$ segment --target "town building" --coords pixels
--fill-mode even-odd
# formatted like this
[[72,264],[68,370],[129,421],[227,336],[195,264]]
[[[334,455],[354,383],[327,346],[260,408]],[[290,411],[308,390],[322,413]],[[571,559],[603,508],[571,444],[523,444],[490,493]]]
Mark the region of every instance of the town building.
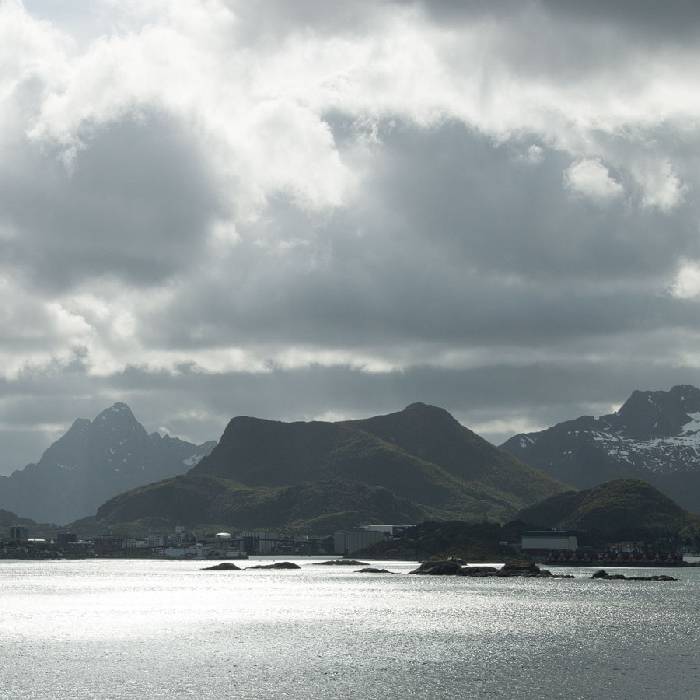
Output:
[[14,526],[9,528],[9,540],[17,542],[26,542],[29,535],[29,531],[27,527],[21,526]]
[[387,538],[387,534],[384,532],[362,528],[354,528],[334,532],[334,553],[343,555],[350,554],[366,548],[375,543],[383,541]]
[[411,524],[373,524],[361,526],[361,529],[369,531],[382,533],[389,537],[400,537],[415,526]]
[[548,553],[554,551],[568,551],[575,552],[578,548],[578,540],[576,535],[573,531],[557,530],[547,530],[545,531],[532,531],[523,533],[521,537],[521,551],[529,553]]

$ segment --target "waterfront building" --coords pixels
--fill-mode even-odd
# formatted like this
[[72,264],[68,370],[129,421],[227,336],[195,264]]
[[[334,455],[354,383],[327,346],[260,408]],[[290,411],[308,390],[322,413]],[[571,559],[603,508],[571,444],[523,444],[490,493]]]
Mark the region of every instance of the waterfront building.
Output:
[[126,538],[121,536],[107,535],[99,535],[94,537],[94,543],[95,553],[101,556],[106,555],[108,556],[124,550],[126,546]]
[[27,527],[21,526],[14,526],[9,528],[9,540],[17,542],[26,542],[28,538],[29,532]]
[[73,544],[78,542],[78,538],[77,534],[69,532],[59,532],[56,536],[56,544],[63,547],[68,545]]
[[398,537],[404,534],[416,525],[404,524],[372,524],[362,526],[361,529],[374,532],[379,532],[389,537]]
[[384,541],[387,537],[385,532],[370,530],[363,528],[355,528],[351,529],[338,531],[334,533],[334,553],[344,555],[351,554],[378,542]]
[[575,552],[578,548],[578,540],[576,535],[573,531],[557,530],[547,530],[545,531],[532,531],[523,533],[521,537],[521,551],[529,553],[546,553],[554,551],[568,551]]
[[148,547],[155,549],[164,547],[166,544],[166,536],[158,534],[150,534],[145,537]]

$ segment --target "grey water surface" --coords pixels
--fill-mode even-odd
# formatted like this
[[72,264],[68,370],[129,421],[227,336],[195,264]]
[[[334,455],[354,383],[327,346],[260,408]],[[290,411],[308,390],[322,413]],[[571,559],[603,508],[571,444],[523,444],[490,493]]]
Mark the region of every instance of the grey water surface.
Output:
[[[700,698],[700,568],[664,570],[682,579],[676,583],[590,580],[591,569],[562,569],[576,579],[486,579],[408,576],[412,562],[382,562],[375,564],[404,575],[359,574],[351,567],[325,567],[297,558],[302,570],[199,571],[207,563],[127,560],[0,562],[0,698],[491,698]],[[661,570],[644,569],[645,576]]]

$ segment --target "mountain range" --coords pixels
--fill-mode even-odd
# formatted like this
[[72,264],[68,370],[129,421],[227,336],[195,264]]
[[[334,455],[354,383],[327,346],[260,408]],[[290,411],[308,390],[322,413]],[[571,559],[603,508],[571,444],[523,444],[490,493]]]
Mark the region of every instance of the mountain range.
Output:
[[584,416],[557,424],[543,431],[515,435],[500,447],[523,461],[543,470],[556,479],[578,488],[587,488],[606,481],[622,478],[642,479],[656,486],[685,508],[694,512],[700,511],[700,389],[687,385],[678,385],[667,391],[634,391],[617,412],[599,417]]
[[583,491],[569,491],[555,495],[524,509],[510,523],[447,521],[426,521],[406,531],[400,537],[376,543],[356,555],[363,558],[390,559],[444,559],[454,556],[473,561],[498,561],[514,557],[513,543],[518,543],[522,534],[534,528],[574,529],[579,532],[579,546],[603,548],[611,541],[633,541],[647,543],[664,551],[671,542],[675,546],[682,543],[695,549],[700,541],[700,517],[687,512],[651,485],[637,480],[614,480]]
[[216,443],[212,442],[196,445],[170,436],[147,432],[125,403],[116,403],[93,419],[77,419],[66,433],[55,442],[44,452],[39,461],[0,478],[0,508],[43,522],[66,523],[93,514],[104,501],[125,490],[184,472],[209,453]]
[[359,420],[336,422],[282,422],[242,416],[231,419],[215,449],[186,474],[122,493],[98,508],[97,521],[103,524],[139,523],[150,526],[222,524],[232,527],[301,527],[319,533],[367,522],[419,522],[427,518],[504,519],[524,507],[564,490],[557,481],[513,458],[463,426],[445,410],[417,402],[396,413]]
[[243,416],[232,418],[219,441],[196,445],[176,438],[147,433],[126,404],[116,403],[91,420],[80,419],[42,455],[39,461],[0,479],[0,508],[43,522],[69,523],[97,512],[97,522],[104,526],[127,525],[168,528],[175,524],[238,527],[289,527],[324,532],[368,522],[419,522],[427,520],[505,520],[548,497],[570,499],[567,488],[587,489],[615,479],[647,480],[690,511],[700,511],[700,389],[685,385],[666,391],[635,391],[617,412],[600,417],[584,416],[538,432],[514,436],[498,449],[459,423],[446,410],[417,402],[395,413],[358,420],[334,422],[283,422]]

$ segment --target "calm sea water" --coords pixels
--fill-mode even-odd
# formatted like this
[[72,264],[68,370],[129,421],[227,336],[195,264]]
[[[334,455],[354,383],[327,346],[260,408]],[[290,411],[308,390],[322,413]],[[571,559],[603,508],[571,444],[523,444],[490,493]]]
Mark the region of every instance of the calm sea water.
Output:
[[[201,562],[113,561],[49,562],[0,562],[0,697],[5,698],[503,698],[700,698],[700,569],[678,570],[679,583],[610,582],[589,580],[591,569],[566,569],[578,577],[573,580],[497,580],[357,574],[345,568],[312,566],[308,560],[295,560],[303,566],[302,571],[203,572]],[[384,562],[385,567],[405,575],[415,564]]]

